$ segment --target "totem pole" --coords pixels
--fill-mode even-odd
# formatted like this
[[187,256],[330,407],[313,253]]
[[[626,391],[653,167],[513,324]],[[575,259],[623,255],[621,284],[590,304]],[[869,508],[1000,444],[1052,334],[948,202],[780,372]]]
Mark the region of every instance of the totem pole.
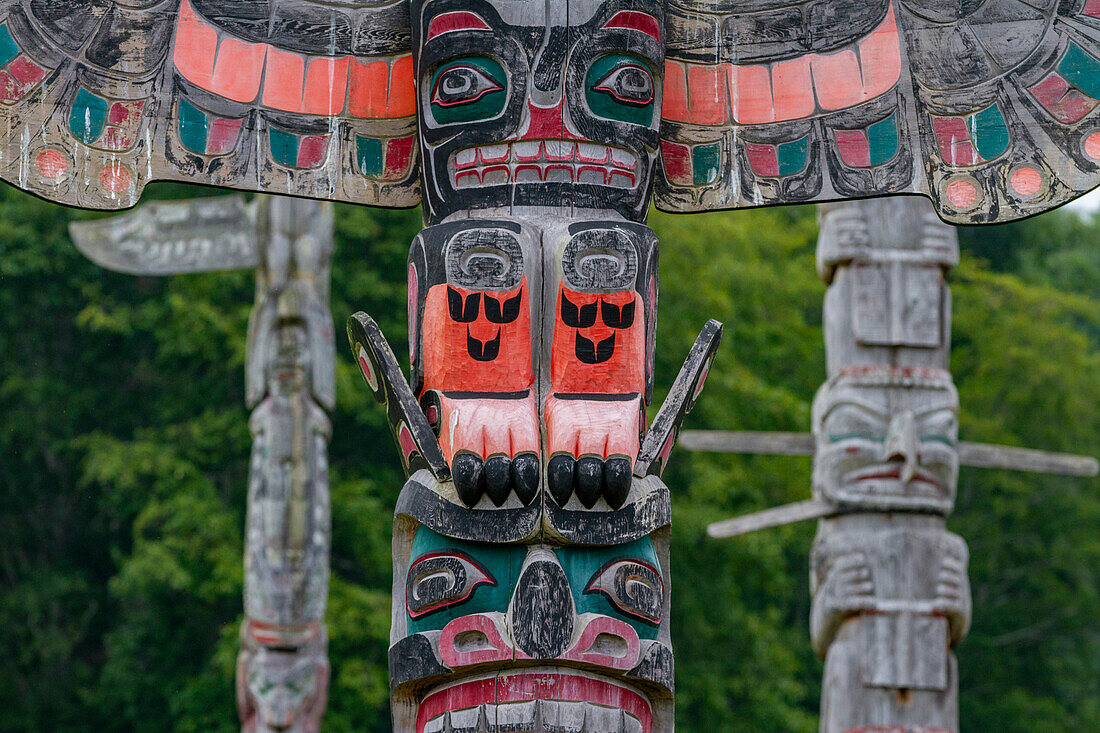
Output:
[[[955,733],[958,729],[958,671],[953,649],[969,628],[971,609],[965,541],[945,529],[946,518],[953,509],[960,460],[958,446],[958,397],[949,370],[951,296],[944,277],[959,259],[955,229],[942,223],[925,200],[909,197],[886,198],[821,205],[817,269],[828,285],[824,307],[827,379],[813,400],[813,436],[789,434],[684,434],[688,447],[735,452],[813,453],[813,500],[710,525],[711,536],[723,537],[798,520],[820,517],[810,561],[812,602],[809,629],[814,650],[825,660],[820,729],[823,733],[886,731],[901,733]],[[985,466],[1095,475],[1096,461],[1088,458],[970,444],[969,455],[986,458]],[[809,450],[790,450],[810,442]]]
[[891,198],[822,206],[818,269],[828,284],[824,315],[828,378],[814,400],[814,495],[841,508],[820,521],[811,559],[811,637],[815,651],[825,659],[820,731],[834,733],[889,727],[906,733],[958,731],[957,667],[952,650],[969,628],[971,599],[966,571],[968,555],[964,540],[945,530],[945,518],[953,508],[958,471],[957,440],[958,396],[949,373],[950,299],[944,273],[958,261],[957,238],[922,199]]
[[428,733],[443,731],[671,731],[673,727],[668,558],[670,509],[668,489],[658,479],[682,417],[697,395],[717,344],[719,325],[708,324],[660,418],[646,434],[645,412],[652,395],[657,285],[657,238],[644,224],[657,157],[664,26],[658,1],[539,3],[413,0],[412,11],[427,227],[413,241],[408,267],[412,381],[408,386],[370,318],[360,313],[349,322],[349,333],[368,382],[387,407],[411,477],[397,503],[393,540],[394,578],[390,660],[394,730]]
[[324,617],[327,596],[330,525],[327,448],[332,425],[326,412],[334,409],[334,337],[328,301],[329,269],[333,246],[332,205],[272,195],[247,207],[239,196],[146,205],[132,214],[70,226],[75,243],[90,259],[110,269],[137,274],[169,274],[256,266],[256,297],[249,324],[246,358],[246,402],[253,410],[249,424],[254,439],[249,470],[245,540],[245,620],[241,628],[237,675],[238,708],[245,733],[273,731],[317,732],[325,707],[329,672]]
[[934,0],[786,0],[747,4],[724,0],[294,0],[246,2],[209,0],[0,0],[0,176],[51,200],[94,208],[133,206],[148,180],[179,180],[384,206],[424,205],[426,227],[413,243],[408,264],[411,386],[369,316],[355,315],[348,331],[368,385],[385,406],[410,477],[396,508],[391,671],[396,731],[480,730],[671,731],[672,658],[668,632],[668,491],[658,477],[710,365],[720,328],[708,323],[648,432],[644,417],[652,394],[657,240],[644,223],[649,205],[684,212],[910,193],[925,194],[947,220],[974,223],[1005,221],[1053,208],[1100,183],[1100,5],[1096,1],[945,3]]

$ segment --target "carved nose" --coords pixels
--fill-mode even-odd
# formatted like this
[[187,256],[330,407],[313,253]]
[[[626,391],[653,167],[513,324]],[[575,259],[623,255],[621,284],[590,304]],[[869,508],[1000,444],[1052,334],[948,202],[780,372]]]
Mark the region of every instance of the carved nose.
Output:
[[901,463],[900,476],[902,483],[906,483],[911,479],[916,466],[918,455],[918,441],[914,414],[907,410],[893,416],[889,426],[884,448],[884,457],[886,461]]
[[527,131],[523,134],[522,139],[529,140],[581,139],[567,129],[564,120],[564,97],[555,105],[545,107],[539,106],[528,100],[528,109],[530,120]]
[[512,635],[519,649],[532,658],[550,659],[560,656],[569,647],[575,624],[575,612],[568,578],[554,554],[548,548],[533,548],[529,553],[520,576],[513,596],[511,614]]

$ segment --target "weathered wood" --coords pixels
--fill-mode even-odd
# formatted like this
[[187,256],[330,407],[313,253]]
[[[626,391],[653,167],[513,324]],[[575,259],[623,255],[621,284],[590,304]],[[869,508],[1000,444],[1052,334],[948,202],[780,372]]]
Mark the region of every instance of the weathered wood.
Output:
[[815,499],[811,499],[774,508],[713,523],[707,525],[707,534],[713,538],[728,538],[759,530],[811,519],[818,519],[836,512],[836,504]]
[[277,197],[258,199],[252,206],[237,196],[145,205],[132,213],[98,221],[75,223],[69,227],[78,248],[97,263],[110,269],[141,275],[162,275],[256,266],[256,300],[250,319],[246,357],[246,389],[253,443],[249,472],[244,557],[244,611],[237,668],[238,713],[246,730],[291,726],[295,730],[316,730],[325,710],[329,672],[324,615],[327,597],[330,532],[327,445],[332,426],[326,411],[334,408],[334,337],[328,303],[329,264],[334,243],[331,205]]
[[980,468],[1003,469],[1052,474],[1088,477],[1099,475],[1100,469],[1097,459],[1090,456],[1074,455],[1018,447],[960,442],[959,447],[960,464]]
[[721,338],[722,324],[712,319],[705,324],[669,391],[668,395],[654,419],[642,443],[635,465],[635,475],[641,477],[652,474],[658,475],[662,473],[672,449],[676,442],[683,419],[690,411],[704,386]]
[[[1003,446],[959,441],[958,446],[959,462],[962,466],[1088,477],[1098,475],[1100,464],[1091,456],[1068,454],[1009,446]],[[688,430],[681,433],[678,444],[686,450],[704,452],[800,456],[813,456],[815,447],[813,433],[750,431],[718,431]]]
[[814,436],[810,433],[752,431],[685,430],[680,436],[679,445],[689,451],[747,454],[784,455],[791,456],[812,456],[814,452]]
[[133,212],[99,220],[75,221],[69,224],[70,235],[79,250],[95,263],[109,270],[138,275],[162,275],[256,267],[259,263],[259,243],[254,208],[245,203],[243,196],[235,195],[166,203],[150,202]]

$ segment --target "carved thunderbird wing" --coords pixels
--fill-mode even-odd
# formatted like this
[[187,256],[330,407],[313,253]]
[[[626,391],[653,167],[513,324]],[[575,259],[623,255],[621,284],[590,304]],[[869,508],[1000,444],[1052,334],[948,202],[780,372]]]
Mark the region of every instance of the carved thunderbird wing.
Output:
[[0,176],[11,183],[53,201],[90,208],[109,209],[133,206],[149,180],[173,180],[387,206],[410,206],[418,203],[412,58],[408,0],[0,0]]
[[657,181],[657,206],[670,211],[694,211],[908,193],[928,195],[943,218],[959,223],[1007,221],[1048,210],[1097,186],[1100,175],[1100,0],[667,0],[667,48],[662,131],[662,170]]

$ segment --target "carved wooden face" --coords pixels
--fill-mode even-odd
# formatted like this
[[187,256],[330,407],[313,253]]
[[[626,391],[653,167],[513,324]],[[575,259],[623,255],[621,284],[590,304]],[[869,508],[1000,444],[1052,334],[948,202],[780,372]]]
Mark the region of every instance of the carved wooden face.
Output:
[[[422,526],[416,531],[404,576],[403,606],[398,606],[406,636],[391,649],[391,672],[398,689],[431,689],[418,698],[414,733],[433,733],[445,730],[477,731],[481,715],[489,723],[484,730],[529,730],[536,710],[530,701],[539,699],[543,720],[580,720],[582,708],[592,730],[659,731],[660,701],[670,693],[671,676],[658,674],[663,662],[672,663],[668,640],[666,583],[656,543],[649,537],[618,546],[589,548],[481,544],[446,538]],[[411,649],[428,649],[443,663],[430,669]],[[544,665],[496,674],[514,667],[517,658]],[[625,711],[625,728],[620,728],[620,710]],[[652,695],[654,688],[664,688],[665,695]]]
[[323,654],[300,654],[261,647],[248,663],[246,682],[250,705],[254,710],[254,716],[245,722],[246,730],[262,733],[281,731],[292,733],[314,733],[318,728],[320,714],[324,709],[323,701],[326,693],[328,678],[328,664]]
[[958,395],[949,380],[916,384],[899,379],[887,383],[850,377],[842,377],[824,384],[814,401],[814,432],[816,439],[814,491],[830,501],[890,509],[918,509],[949,513],[954,501],[958,471],[957,436]]
[[645,218],[658,144],[663,56],[663,10],[656,0],[620,0],[537,3],[508,0],[422,0],[413,3],[414,43],[419,49],[417,77],[425,198],[430,223],[462,209],[513,206],[556,206],[615,210],[636,221]]

